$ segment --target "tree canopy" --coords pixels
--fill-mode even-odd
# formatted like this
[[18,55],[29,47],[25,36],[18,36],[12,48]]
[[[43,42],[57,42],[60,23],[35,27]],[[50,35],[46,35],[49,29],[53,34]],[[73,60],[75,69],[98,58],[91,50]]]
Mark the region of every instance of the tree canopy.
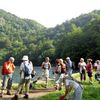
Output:
[[42,61],[45,56],[49,56],[51,60],[51,62],[55,63],[55,59],[58,58],[65,58],[69,55],[72,59],[73,60],[77,62],[78,61],[80,57],[89,58],[93,58],[94,60],[99,59],[100,59],[100,10],[96,10],[90,13],[81,15],[78,17],[65,22],[60,25],[55,26],[57,27],[51,28],[47,28],[37,22],[33,20],[27,19],[22,19],[14,15],[3,10],[0,10],[0,63],[2,64],[4,60],[11,56],[14,56],[16,60],[15,63],[18,65],[23,55],[28,55],[35,65],[37,65],[41,64]]

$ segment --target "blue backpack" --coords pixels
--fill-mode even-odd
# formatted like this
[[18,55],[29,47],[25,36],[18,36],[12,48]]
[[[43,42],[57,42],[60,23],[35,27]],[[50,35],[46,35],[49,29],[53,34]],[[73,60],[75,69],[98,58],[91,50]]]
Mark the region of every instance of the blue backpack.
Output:
[[32,70],[30,64],[30,63],[27,65],[24,64],[25,68],[24,75],[26,77],[30,76],[32,74]]

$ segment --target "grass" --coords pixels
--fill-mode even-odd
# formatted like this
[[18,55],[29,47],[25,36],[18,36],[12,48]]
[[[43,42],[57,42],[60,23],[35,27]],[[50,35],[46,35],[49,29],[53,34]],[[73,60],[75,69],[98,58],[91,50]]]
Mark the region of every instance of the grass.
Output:
[[[84,87],[83,96],[82,95],[82,100],[100,100],[100,85],[94,78],[94,73],[93,76],[93,84],[89,84],[88,75],[87,78],[86,82],[84,82],[82,83]],[[63,90],[59,91],[58,90],[53,92],[48,93],[47,95],[40,97],[36,99],[34,99],[35,100],[59,100],[59,97],[62,95],[64,95],[64,87]],[[41,89],[45,87],[45,84],[43,83],[36,83],[38,84],[33,84],[32,90],[33,88],[33,90],[36,89]],[[54,81],[50,80],[52,81],[49,81],[48,86],[49,87],[53,87],[54,85]],[[73,76],[78,80],[79,80],[79,72],[78,74],[74,74]],[[17,89],[17,85],[19,84],[13,84],[13,85],[12,89],[16,90]],[[18,99],[21,100],[26,100],[24,99]],[[33,99],[27,99],[29,100],[33,100]]]
[[[46,84],[45,85],[45,81],[44,83],[39,83],[33,84],[32,89],[44,89]],[[55,81],[51,80],[49,81],[48,82],[48,88],[53,87],[54,86],[54,82]]]
[[[82,100],[100,100],[100,85],[94,78],[94,73],[93,76],[93,84],[89,84],[88,75],[87,78],[86,82],[84,82],[82,83],[84,87],[83,96],[82,95]],[[64,95],[64,89],[61,91],[56,91],[48,94],[48,95],[35,99],[36,100],[59,100],[59,97],[62,95]],[[75,74],[74,77],[77,79],[79,79],[79,74]]]

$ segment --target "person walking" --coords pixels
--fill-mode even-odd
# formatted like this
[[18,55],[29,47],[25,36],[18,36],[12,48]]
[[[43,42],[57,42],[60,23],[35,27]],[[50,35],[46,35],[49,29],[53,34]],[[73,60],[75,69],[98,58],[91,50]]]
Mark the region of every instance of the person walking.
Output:
[[44,62],[42,63],[41,67],[43,70],[43,76],[46,80],[46,86],[45,86],[47,89],[48,85],[49,74],[49,70],[51,69],[51,63],[49,61],[49,57],[46,57]]
[[54,79],[56,82],[59,78],[61,74],[61,68],[60,59],[56,59],[56,67],[54,71]]
[[[63,59],[60,59],[61,72],[59,77],[56,81],[55,83],[57,84],[60,78],[60,76],[61,76],[65,75],[67,71],[66,70],[66,66],[64,62],[63,63]],[[55,84],[55,88],[58,88],[56,86]],[[59,88],[60,91],[62,88]],[[61,83],[61,85],[62,85],[62,84]]]
[[[31,76],[33,69],[33,65],[31,61],[29,61],[29,59],[27,55],[24,55],[22,59],[23,61],[20,66],[20,75],[21,79],[19,84],[18,87],[18,88],[13,98],[11,99],[14,100],[18,100],[18,97],[19,93],[23,86],[26,86],[25,87],[25,94],[23,98],[28,99],[29,98],[29,94],[27,93],[29,93],[29,89],[30,83],[32,77]],[[24,84],[25,84],[26,85],[24,85]]]
[[11,95],[10,91],[12,86],[12,78],[14,71],[15,67],[14,62],[15,61],[14,57],[10,57],[8,61],[5,61],[3,66],[2,69],[3,80],[1,93],[0,97],[2,97],[5,89],[7,89],[7,95]]

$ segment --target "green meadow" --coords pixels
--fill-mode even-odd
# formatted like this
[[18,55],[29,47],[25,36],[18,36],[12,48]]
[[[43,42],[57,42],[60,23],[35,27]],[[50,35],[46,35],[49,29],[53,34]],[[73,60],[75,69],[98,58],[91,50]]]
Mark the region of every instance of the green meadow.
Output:
[[[87,79],[84,83],[83,81],[82,83],[84,87],[83,96],[82,95],[82,100],[100,100],[100,85],[94,78],[94,73],[93,76],[93,84],[89,84],[88,76]],[[42,97],[35,99],[36,100],[59,100],[59,97],[62,95],[64,95],[64,89],[60,91],[56,91],[48,94]],[[79,74],[74,75],[75,78],[78,79],[79,79]]]

